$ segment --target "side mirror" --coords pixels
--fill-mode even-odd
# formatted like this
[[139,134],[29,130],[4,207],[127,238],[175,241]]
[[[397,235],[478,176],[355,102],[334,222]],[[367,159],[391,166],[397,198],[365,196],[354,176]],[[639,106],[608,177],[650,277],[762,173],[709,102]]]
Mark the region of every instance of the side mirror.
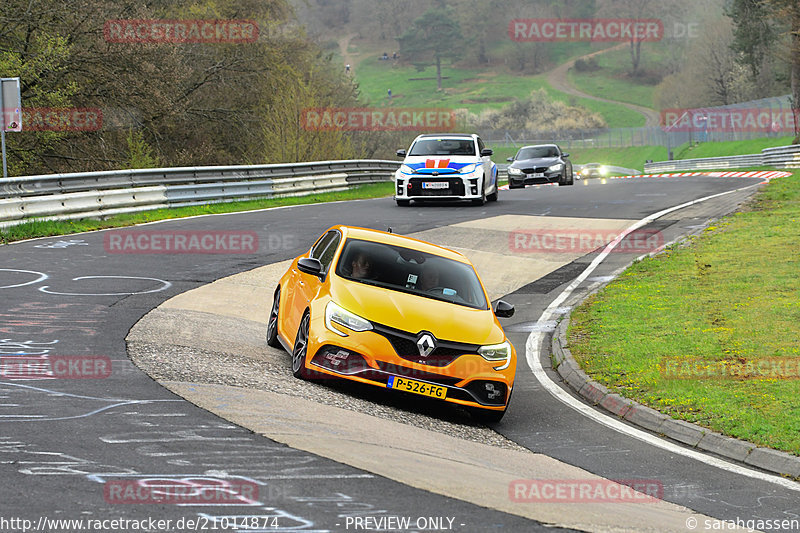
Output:
[[404,149],[400,149],[396,151],[396,155],[399,157],[405,157],[406,155],[406,150]]
[[481,156],[489,156],[493,155],[493,151],[492,149],[484,148],[485,149],[481,150]]
[[297,264],[298,268],[301,272],[319,277],[321,277],[323,267],[321,263],[318,259],[314,258],[300,258]]
[[571,155],[568,153],[562,153],[562,157],[567,158]]
[[516,308],[512,305],[502,300],[499,300],[496,305],[494,311],[495,315],[499,318],[509,318],[513,316]]
[[509,162],[513,162],[514,161],[514,157],[508,157],[506,160]]

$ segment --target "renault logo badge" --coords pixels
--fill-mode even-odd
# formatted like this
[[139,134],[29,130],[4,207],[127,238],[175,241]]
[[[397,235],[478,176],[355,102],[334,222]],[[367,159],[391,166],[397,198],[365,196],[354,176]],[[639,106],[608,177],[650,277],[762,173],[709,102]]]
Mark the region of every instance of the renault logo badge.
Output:
[[419,353],[421,357],[427,357],[435,350],[436,346],[436,342],[434,336],[426,332],[419,335],[416,343]]

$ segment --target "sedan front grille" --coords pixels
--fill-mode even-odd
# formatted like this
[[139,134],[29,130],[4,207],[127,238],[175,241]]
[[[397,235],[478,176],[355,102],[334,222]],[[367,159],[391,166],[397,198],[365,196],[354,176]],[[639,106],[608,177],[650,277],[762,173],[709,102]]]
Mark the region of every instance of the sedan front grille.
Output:
[[523,173],[527,174],[536,173],[544,173],[547,171],[548,167],[527,167],[529,168],[525,168],[521,169]]

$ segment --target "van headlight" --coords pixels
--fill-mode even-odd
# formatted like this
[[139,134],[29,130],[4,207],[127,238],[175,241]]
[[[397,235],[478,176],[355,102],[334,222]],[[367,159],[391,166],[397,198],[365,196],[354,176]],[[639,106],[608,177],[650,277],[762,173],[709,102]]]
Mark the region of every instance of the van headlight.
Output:
[[476,164],[468,164],[470,165],[466,165],[459,170],[460,175],[461,174],[469,174],[474,173],[477,169],[478,165]]

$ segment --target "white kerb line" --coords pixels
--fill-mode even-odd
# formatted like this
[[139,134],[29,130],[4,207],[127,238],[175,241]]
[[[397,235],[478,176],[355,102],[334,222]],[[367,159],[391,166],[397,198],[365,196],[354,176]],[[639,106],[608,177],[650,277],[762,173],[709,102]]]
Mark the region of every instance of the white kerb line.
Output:
[[[526,341],[526,360],[533,374],[543,387],[558,400],[587,417],[614,430],[670,452],[685,456],[733,473],[772,483],[793,490],[800,492],[800,484],[791,480],[753,470],[703,453],[688,449],[626,424],[611,416],[602,413],[572,396],[551,380],[541,365],[539,346],[545,333],[538,331],[533,331]],[[663,210],[638,221],[619,234],[587,267],[543,312],[536,324],[541,326],[556,315],[556,309],[562,305],[572,293],[597,267],[627,235],[661,217],[675,211],[722,196],[754,187],[761,184],[756,184],[701,198]]]

